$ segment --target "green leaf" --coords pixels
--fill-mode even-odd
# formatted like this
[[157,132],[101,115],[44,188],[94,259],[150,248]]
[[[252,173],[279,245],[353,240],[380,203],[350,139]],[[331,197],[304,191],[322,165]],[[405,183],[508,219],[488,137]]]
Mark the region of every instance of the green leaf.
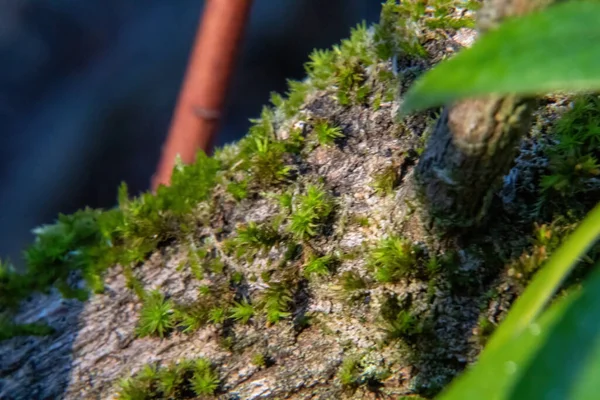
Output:
[[600,236],[600,202],[586,217],[535,276],[525,291],[515,302],[506,318],[492,337],[486,348],[491,349],[499,347],[524,330],[528,325],[532,323],[579,260]]
[[508,396],[518,379],[523,376],[527,366],[533,357],[542,345],[569,306],[577,299],[580,293],[577,292],[563,298],[554,304],[533,324],[502,347],[490,351],[484,350],[477,364],[465,374],[461,376],[450,385],[449,389],[435,399],[439,400],[495,400],[514,399]]
[[562,313],[567,309],[569,302],[578,299],[579,291],[556,303],[540,317],[541,312],[566,277],[579,260],[600,236],[600,202],[586,217],[545,265],[535,276],[526,290],[516,301],[506,318],[496,331],[483,351],[477,364],[465,374],[457,379],[439,398],[443,400],[496,399],[512,398],[507,396],[508,392],[518,380],[530,361],[552,331],[552,327],[562,318]]
[[545,395],[560,399],[597,399],[600,391],[600,380],[597,379],[600,372],[600,308],[600,272],[598,266],[593,276],[585,285],[582,293],[565,311],[532,361],[529,367],[523,373],[510,398],[519,399],[528,399],[539,398]]
[[433,68],[422,76],[406,94],[401,112],[405,114],[422,109],[443,105],[457,100],[491,94],[505,95],[509,94],[536,95],[554,91],[592,91],[600,89],[600,74],[598,70],[600,55],[600,3],[591,1],[567,1],[525,16],[508,20],[498,28],[479,37],[471,48],[460,51],[457,55]]

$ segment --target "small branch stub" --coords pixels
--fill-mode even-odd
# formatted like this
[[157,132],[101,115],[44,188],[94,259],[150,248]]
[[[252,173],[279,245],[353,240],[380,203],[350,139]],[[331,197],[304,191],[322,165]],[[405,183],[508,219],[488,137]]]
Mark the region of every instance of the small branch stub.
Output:
[[[530,128],[535,99],[527,98],[489,96],[484,98],[468,99],[445,107],[416,169],[415,178],[423,205],[423,217],[426,224],[442,232],[447,232],[456,229],[467,229],[479,225],[487,216],[493,195],[501,183],[503,177],[510,169],[520,140]],[[549,4],[551,0],[486,0],[478,16],[479,31],[484,32],[493,28],[505,18],[526,14]]]

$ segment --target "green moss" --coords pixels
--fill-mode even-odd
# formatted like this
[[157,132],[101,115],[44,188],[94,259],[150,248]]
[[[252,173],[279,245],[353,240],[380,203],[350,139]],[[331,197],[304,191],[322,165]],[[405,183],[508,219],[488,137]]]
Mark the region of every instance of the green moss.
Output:
[[305,240],[316,235],[319,231],[320,226],[330,214],[333,210],[333,200],[329,194],[320,186],[310,184],[307,185],[305,194],[296,196],[293,200],[292,213],[289,219],[288,231],[294,235],[298,239]]
[[174,325],[172,316],[174,305],[170,300],[166,300],[163,294],[156,290],[152,290],[145,296],[136,330],[137,337],[154,336],[164,337],[173,329]]
[[309,60],[305,65],[305,70],[310,78],[312,83],[316,88],[321,90],[325,89],[329,86],[336,71],[336,67],[335,63],[336,59],[336,54],[330,50],[315,49],[309,56]]
[[364,300],[368,293],[367,289],[368,287],[367,283],[360,275],[353,271],[346,271],[341,274],[336,283],[332,288],[338,298],[341,300],[351,303]]
[[394,296],[388,296],[382,303],[380,314],[384,324],[384,330],[386,333],[386,341],[392,341],[400,339],[412,341],[418,337],[423,331],[426,323],[404,307],[399,304],[398,299]]
[[443,267],[443,263],[441,258],[435,254],[428,258],[428,259],[425,265],[427,273],[430,278],[435,276],[440,273]]
[[197,301],[191,304],[179,305],[174,305],[171,319],[173,326],[185,333],[190,333],[210,323],[215,324],[223,324],[227,321],[231,314],[230,309],[232,302],[233,292],[229,290],[229,282],[223,282],[221,286],[212,286],[204,285],[199,288],[198,292],[199,296]]
[[496,327],[497,326],[493,323],[486,317],[483,315],[479,318],[476,330],[476,334],[478,338],[481,345],[485,345],[488,339],[490,338]]
[[[290,149],[287,142],[278,140],[275,134],[274,121],[274,111],[267,107],[264,107],[259,119],[251,119],[252,125],[247,136],[239,141],[239,152],[231,159],[232,165],[229,171],[231,174],[235,171],[250,172],[247,191],[252,188],[256,189],[260,189],[272,186],[287,180],[291,171],[291,167],[285,164],[284,159],[285,154],[294,149]],[[291,147],[297,146],[297,143],[290,143]]]
[[559,246],[563,239],[573,228],[571,224],[566,224],[561,219],[557,219],[551,224],[544,224],[540,225],[535,222],[534,229],[534,234],[531,239],[531,247],[524,251],[518,259],[512,261],[508,266],[508,275],[523,283],[528,282],[533,275],[544,263],[555,249]]
[[334,144],[335,140],[344,136],[340,127],[330,125],[330,124],[325,121],[318,121],[314,127],[314,131],[317,137],[318,142],[322,145],[330,145]]
[[350,292],[367,288],[367,285],[363,278],[355,272],[351,271],[347,271],[342,274],[340,278],[340,282],[342,287],[345,291]]
[[466,2],[462,0],[437,0],[432,2],[433,10],[424,17],[424,25],[431,30],[440,29],[445,29],[456,30],[462,28],[475,28],[475,20],[471,17],[466,17],[456,18],[451,16],[453,9],[457,7],[468,9],[473,11],[478,9],[480,5],[477,1],[472,1]]
[[117,395],[119,400],[144,400],[151,399],[151,394],[149,393],[149,389],[143,382],[137,381],[131,378],[124,378],[119,381],[119,390]]
[[197,396],[209,395],[213,395],[219,386],[220,382],[219,376],[213,367],[210,361],[200,357],[196,362],[194,366],[192,379],[191,380],[191,385],[194,392]]
[[454,30],[464,27],[474,27],[475,23],[472,17],[454,18],[452,14],[455,8],[465,8],[471,10],[476,10],[479,6],[478,1],[446,0],[422,1],[403,1],[399,3],[394,0],[387,0],[382,6],[380,22],[375,28],[374,38],[378,57],[385,61],[394,55],[405,55],[419,57],[425,57],[427,53],[420,42],[419,33],[420,29],[445,29]]
[[351,356],[345,358],[342,363],[338,372],[338,377],[341,383],[345,387],[350,388],[354,388],[360,384],[360,377],[362,370],[360,363],[360,357],[356,356]]
[[123,274],[125,278],[127,288],[134,291],[140,300],[143,300],[146,296],[146,292],[142,283],[134,274],[133,270],[130,265],[123,266]]
[[[29,270],[22,275],[3,268],[0,277],[0,307],[14,306],[31,293],[37,291],[46,291],[53,286],[58,287],[66,297],[86,298],[86,291],[69,286],[67,278],[74,272],[80,273],[93,291],[101,293],[103,286],[103,271],[115,264],[129,265],[144,261],[147,255],[163,243],[191,232],[198,221],[193,212],[199,204],[209,199],[219,176],[240,170],[251,172],[247,178],[240,181],[226,177],[226,190],[238,201],[244,199],[253,190],[286,181],[290,177],[291,167],[284,162],[286,153],[300,152],[304,140],[301,130],[292,129],[287,140],[278,140],[274,132],[275,112],[265,107],[259,119],[254,120],[248,136],[236,146],[228,146],[217,150],[212,158],[199,151],[194,163],[187,165],[178,162],[174,169],[170,186],[160,186],[155,194],[144,193],[135,198],[130,198],[125,184],[119,190],[119,207],[108,211],[86,209],[69,216],[61,215],[56,223],[36,230],[36,242],[25,252]],[[337,96],[342,103],[365,101],[370,89],[365,83],[366,76],[365,69],[375,62],[366,25],[362,23],[352,30],[350,37],[331,50],[315,51],[306,65],[309,80],[305,82],[290,81],[286,97],[272,95],[273,105],[288,117],[296,115],[310,90],[334,86],[338,88]],[[316,234],[319,225],[329,212],[326,207],[314,212],[297,205],[289,228],[298,238],[307,239]],[[340,135],[336,128],[327,127],[320,138],[325,143]],[[189,258],[190,267],[197,278],[203,278],[196,260]],[[130,287],[141,295],[140,287],[130,277]]]
[[202,264],[207,257],[208,253],[205,248],[196,249],[195,246],[191,246],[188,250],[187,259],[187,263],[193,276],[198,280],[202,280],[204,278],[204,274],[202,268]]
[[[110,267],[118,263],[125,265],[140,262],[162,242],[182,234],[193,220],[190,213],[198,203],[207,199],[216,181],[216,174],[219,169],[219,162],[200,152],[193,164],[187,166],[179,165],[174,169],[171,187],[160,186],[156,195],[146,193],[134,199],[129,198],[126,185],[122,185],[119,191],[119,207],[105,211],[86,208],[71,215],[60,215],[56,223],[35,229],[36,240],[25,252],[27,267],[25,274],[19,274],[6,267],[0,267],[0,307],[14,306],[33,292],[46,292],[53,286],[58,288],[64,296],[83,300],[87,298],[87,290],[73,287],[69,283],[71,277],[79,275],[84,279],[88,288],[95,292],[103,292],[103,273]],[[131,288],[141,293],[131,279],[131,273],[129,281]]]
[[184,384],[185,378],[185,370],[175,365],[170,365],[169,367],[161,368],[158,372],[157,387],[158,391],[162,393],[165,398],[180,398],[181,394],[181,389]]
[[374,175],[373,178],[372,186],[375,190],[376,193],[382,196],[387,195],[391,195],[399,183],[399,173],[398,169],[394,165],[390,165]]
[[313,275],[320,276],[326,276],[330,274],[335,260],[333,256],[329,255],[318,257],[311,255],[308,260],[304,265],[303,272],[306,277],[309,277]]
[[242,283],[244,279],[244,274],[238,271],[234,271],[231,275],[231,283],[234,285],[238,285]]
[[237,235],[226,242],[226,248],[230,251],[234,251],[237,257],[243,257],[250,258],[262,251],[267,251],[280,240],[279,234],[270,226],[266,224],[259,225],[254,222],[249,222],[247,225],[239,227],[237,230]]
[[287,99],[282,106],[286,116],[291,117],[295,115],[299,111],[300,107],[304,104],[305,99],[310,89],[309,85],[305,82],[296,81],[292,80],[288,80],[288,85],[289,89],[286,94],[287,94]]
[[341,41],[340,45],[335,45],[332,50],[316,50],[311,54],[309,62],[305,64],[307,74],[312,85],[317,89],[322,89],[336,87],[336,98],[341,105],[364,104],[371,91],[371,85],[367,84],[367,69],[376,61],[370,46],[370,35],[364,22],[351,29],[350,37]]
[[405,310],[401,310],[393,319],[387,321],[387,327],[386,331],[388,340],[412,338],[421,333],[423,328],[422,324],[416,316]]
[[55,224],[43,226],[33,231],[36,236],[35,243],[26,250],[25,257],[27,264],[27,270],[25,274],[18,274],[8,265],[0,265],[0,306],[15,306],[32,292],[47,292],[52,286],[56,286],[65,297],[83,299],[87,299],[87,291],[71,287],[68,282],[73,273],[78,273],[82,275],[89,287],[98,292],[102,291],[103,285],[99,275],[106,267],[106,263],[112,259],[104,251],[109,250],[102,242],[103,234],[97,222],[102,212],[90,209],[84,209],[72,215],[60,215]]
[[361,227],[369,227],[370,225],[370,221],[368,216],[366,215],[352,215],[350,218],[350,223],[351,223],[355,224]]
[[262,353],[255,353],[252,357],[251,359],[251,363],[256,366],[260,368],[262,368],[266,366],[267,362],[265,355]]
[[545,211],[551,212],[556,209],[564,209],[566,205],[573,207],[575,195],[580,198],[586,195],[593,197],[600,190],[597,185],[589,185],[589,181],[600,175],[600,96],[589,94],[576,97],[570,110],[564,114],[556,124],[551,135],[556,140],[547,146],[546,151],[550,161],[547,173],[542,178],[540,182],[541,195],[537,205],[537,213],[539,214]]
[[255,313],[254,306],[250,304],[246,299],[241,302],[236,302],[231,309],[231,317],[235,320],[243,324],[245,324],[253,317]]
[[287,180],[290,171],[290,167],[285,165],[283,159],[285,152],[285,148],[283,144],[268,138],[254,138],[253,154],[250,159],[251,169],[255,180],[265,187]]
[[292,193],[286,192],[285,192],[278,195],[276,197],[279,205],[282,211],[282,212],[286,212],[288,213],[292,211],[293,197]]
[[226,189],[228,193],[232,195],[232,196],[236,201],[240,201],[248,197],[248,181],[244,180],[240,182],[231,182],[228,184]]
[[377,57],[383,60],[389,60],[393,55],[404,54],[412,56],[424,57],[427,53],[419,42],[416,31],[412,27],[411,23],[417,22],[422,14],[423,3],[419,2],[403,2],[399,4],[394,0],[388,0],[382,5],[382,9],[379,24],[375,26],[374,38]]
[[206,263],[206,268],[211,272],[215,274],[222,274],[224,273],[225,265],[223,261],[222,261],[220,257],[215,257],[211,259],[209,259]]
[[267,321],[270,324],[274,324],[285,318],[292,316],[290,310],[293,300],[292,296],[291,283],[289,282],[271,282],[262,294],[261,305],[266,315]]
[[228,314],[228,309],[224,307],[214,307],[209,310],[208,315],[208,321],[215,324],[223,324],[227,318]]
[[396,236],[392,236],[383,239],[372,249],[369,258],[369,266],[374,272],[375,279],[381,282],[395,282],[412,274],[417,271],[417,248],[406,239]]
[[173,364],[160,368],[156,365],[148,364],[134,376],[124,378],[119,381],[119,388],[117,396],[119,400],[179,399],[191,399],[197,396],[213,396],[220,385],[219,375],[209,360],[202,358],[194,360],[185,360],[178,364]]

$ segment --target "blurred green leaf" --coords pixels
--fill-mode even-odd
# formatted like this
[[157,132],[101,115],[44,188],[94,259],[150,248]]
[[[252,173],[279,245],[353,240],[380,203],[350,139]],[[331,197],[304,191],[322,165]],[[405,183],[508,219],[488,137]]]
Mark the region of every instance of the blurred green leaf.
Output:
[[523,373],[510,398],[515,399],[530,399],[548,396],[558,399],[598,399],[600,391],[600,326],[600,271],[596,270],[592,278],[587,281],[581,294],[565,311],[548,336],[545,342],[533,359],[530,365]]
[[[555,304],[545,313],[539,316],[560,285],[579,260],[600,236],[600,202],[586,217],[537,274],[525,291],[516,301],[506,318],[499,327],[482,353],[477,364],[465,374],[457,379],[439,398],[444,400],[493,399],[513,398],[507,395],[522,375],[530,360],[534,357],[549,335],[554,335],[553,328],[570,304],[578,299],[579,292],[571,295]],[[538,387],[538,391],[544,388]]]
[[509,399],[510,392],[519,378],[523,375],[530,361],[542,345],[553,328],[567,309],[577,298],[580,293],[576,292],[562,299],[551,306],[539,319],[536,323],[530,325],[529,329],[523,331],[502,347],[488,351],[484,350],[477,364],[453,382],[448,389],[436,398],[439,400],[500,400]]
[[600,236],[600,202],[586,217],[535,276],[525,291],[515,302],[506,318],[489,341],[486,349],[493,349],[501,346],[523,331],[528,325],[534,321],[579,260]]
[[542,11],[506,21],[497,29],[490,31],[478,38],[471,48],[462,50],[455,56],[441,63],[423,75],[406,94],[401,110],[403,114],[452,102],[461,99],[491,94],[504,95],[508,94],[533,95],[556,91],[591,91],[600,89],[600,74],[598,70],[600,53],[600,2],[590,1],[568,1],[549,7]]

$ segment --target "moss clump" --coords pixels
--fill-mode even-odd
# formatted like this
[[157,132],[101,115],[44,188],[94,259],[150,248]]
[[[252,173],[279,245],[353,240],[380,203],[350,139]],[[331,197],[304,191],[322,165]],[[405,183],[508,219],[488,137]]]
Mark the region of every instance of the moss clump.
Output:
[[486,316],[482,315],[479,319],[476,329],[476,335],[481,345],[485,345],[490,337],[496,328],[496,324],[490,321]]
[[379,313],[384,326],[384,330],[387,335],[386,340],[391,340],[403,338],[406,338],[414,333],[418,333],[417,322],[417,318],[409,313],[405,304],[401,304],[395,294],[386,294],[382,299]]
[[263,293],[260,304],[266,316],[267,322],[269,324],[274,324],[282,320],[291,316],[291,308],[293,300],[293,295],[291,287],[292,283],[287,281],[285,282],[271,282]]
[[28,267],[25,274],[19,274],[7,264],[0,263],[0,308],[16,306],[23,299],[33,292],[47,292],[54,284],[66,298],[87,299],[87,291],[73,286],[69,283],[77,272],[83,276],[89,287],[99,292],[103,287],[102,281],[99,275],[106,267],[111,258],[104,251],[108,250],[107,246],[103,245],[103,236],[108,233],[99,227],[99,219],[103,217],[100,211],[86,209],[77,212],[72,215],[60,215],[55,224],[43,226],[34,230],[36,237],[34,244],[26,250],[25,257]]
[[366,290],[368,286],[367,282],[357,273],[353,271],[344,271],[337,280],[336,284],[331,288],[336,292],[336,296],[348,302],[352,303],[352,302],[364,299],[366,295]]
[[374,272],[375,279],[380,282],[396,282],[403,278],[415,273],[418,269],[417,262],[417,249],[412,243],[405,239],[397,236],[392,236],[380,240],[378,244],[371,250],[369,257],[369,263],[370,267]]
[[370,91],[369,85],[364,85],[367,79],[366,68],[375,63],[376,59],[369,49],[369,34],[365,23],[362,23],[352,30],[349,39],[345,39],[338,45],[334,46],[332,50],[315,50],[310,56],[310,60],[305,66],[310,83],[317,89],[323,89],[331,87],[337,88],[336,95],[338,102],[343,105],[358,104],[364,103]]
[[220,382],[217,372],[214,369],[210,361],[201,357],[200,359],[196,360],[193,371],[191,382],[192,389],[196,395],[200,396],[207,395],[213,395],[219,386]]
[[142,337],[154,335],[162,338],[170,332],[174,327],[172,314],[173,314],[174,305],[170,300],[166,300],[163,294],[155,290],[148,292],[144,299],[136,332],[139,337]]
[[226,189],[228,193],[232,195],[232,196],[236,201],[240,201],[248,197],[248,180],[243,180],[240,182],[231,182],[228,184]]
[[245,299],[240,302],[236,302],[231,309],[231,316],[234,320],[244,324],[248,323],[250,319],[254,316],[255,312],[254,306]]
[[267,360],[266,356],[262,353],[256,353],[252,356],[251,361],[251,363],[256,366],[260,368],[264,368],[267,364]]
[[350,355],[344,359],[338,371],[338,378],[344,390],[350,392],[355,392],[359,387],[363,387],[368,391],[377,393],[382,385],[382,381],[390,376],[389,370],[380,367],[373,361],[371,352],[363,355]]
[[126,185],[122,185],[119,191],[119,207],[108,211],[85,209],[70,215],[60,215],[55,224],[40,227],[34,231],[36,238],[34,244],[25,251],[27,270],[23,275],[1,267],[0,283],[2,290],[0,294],[0,307],[14,306],[33,292],[46,292],[53,286],[57,287],[65,297],[87,299],[87,290],[72,285],[78,276],[82,276],[88,287],[97,293],[103,290],[103,274],[109,267],[119,263],[125,265],[142,261],[160,243],[184,234],[195,221],[191,211],[199,203],[207,199],[216,181],[219,162],[199,152],[195,164],[185,166],[179,165],[174,169],[171,187],[160,186],[156,194],[146,193],[135,199],[129,199]]
[[321,121],[316,123],[314,127],[314,131],[317,137],[318,142],[322,145],[330,145],[334,144],[335,140],[344,137],[344,135],[340,127],[331,125],[325,121]]
[[303,272],[306,277],[317,276],[326,276],[330,274],[335,260],[332,255],[326,255],[321,257],[317,257],[311,254],[308,260],[303,267]]
[[423,57],[427,54],[420,41],[422,36],[420,35],[421,29],[428,29],[433,30],[437,29],[454,30],[465,27],[471,28],[475,26],[475,22],[472,16],[465,16],[457,17],[454,11],[458,9],[477,10],[480,6],[480,2],[476,1],[448,0],[418,1],[403,1],[399,3],[394,0],[387,0],[382,6],[380,22],[376,27],[374,38],[378,56],[383,59],[387,59],[395,55],[405,55]]
[[234,251],[236,256],[239,258],[243,256],[250,258],[262,251],[267,251],[279,241],[280,239],[279,235],[275,229],[267,224],[258,225],[256,222],[249,222],[247,225],[239,227],[237,230],[237,236],[231,239],[226,242],[226,247],[228,251]]
[[333,200],[327,192],[320,186],[310,184],[307,185],[305,194],[294,197],[292,207],[292,213],[289,218],[289,224],[287,229],[292,235],[298,239],[305,240],[315,236],[319,231],[320,226],[331,213],[333,210]]
[[387,340],[404,339],[413,339],[424,331],[422,323],[417,317],[406,310],[401,310],[394,317],[387,320],[386,328]]
[[210,361],[204,358],[194,360],[188,360],[160,368],[156,365],[147,365],[138,373],[134,376],[119,380],[118,400],[163,399],[191,399],[197,396],[213,396],[221,383],[217,372]]
[[353,388],[357,387],[360,383],[360,375],[362,371],[360,364],[360,357],[356,356],[352,356],[344,359],[342,363],[338,372],[338,377],[340,381],[343,386],[349,388]]
[[597,198],[600,191],[600,185],[594,184],[594,180],[600,173],[600,96],[591,94],[576,97],[570,110],[563,115],[556,124],[551,135],[554,141],[548,145],[546,151],[550,160],[547,173],[542,176],[540,183],[541,194],[537,206],[537,213],[550,212],[554,210],[563,210],[567,204],[573,207],[575,197],[589,196],[589,198]]
[[391,195],[399,183],[399,178],[400,178],[398,169],[394,165],[390,165],[374,175],[373,178],[372,186],[377,194],[382,196],[387,195]]

